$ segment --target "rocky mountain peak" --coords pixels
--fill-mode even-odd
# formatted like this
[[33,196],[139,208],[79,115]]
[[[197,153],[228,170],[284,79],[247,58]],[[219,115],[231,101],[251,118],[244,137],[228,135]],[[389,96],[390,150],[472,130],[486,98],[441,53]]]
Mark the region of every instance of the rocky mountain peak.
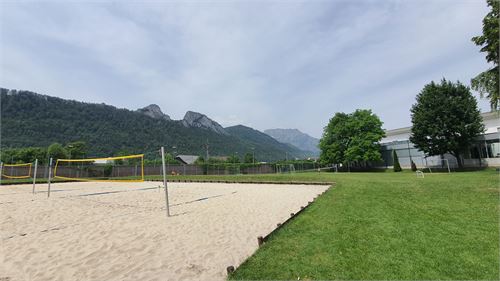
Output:
[[181,123],[186,127],[196,127],[205,129],[213,131],[219,134],[225,135],[229,135],[226,131],[221,125],[207,117],[206,115],[196,112],[191,111],[187,111]]
[[157,119],[171,120],[170,116],[169,116],[166,114],[164,114],[159,106],[155,104],[152,104],[137,110],[139,112],[143,114],[152,118]]

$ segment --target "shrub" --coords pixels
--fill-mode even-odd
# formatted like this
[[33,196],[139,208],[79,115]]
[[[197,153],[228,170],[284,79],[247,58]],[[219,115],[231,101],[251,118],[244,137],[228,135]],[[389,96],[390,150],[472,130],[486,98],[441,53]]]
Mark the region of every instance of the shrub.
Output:
[[402,168],[401,168],[397,154],[395,150],[393,150],[393,162],[394,162],[393,166],[394,172],[401,172],[402,170]]
[[411,163],[411,169],[413,172],[417,171],[417,169],[416,165],[412,160]]

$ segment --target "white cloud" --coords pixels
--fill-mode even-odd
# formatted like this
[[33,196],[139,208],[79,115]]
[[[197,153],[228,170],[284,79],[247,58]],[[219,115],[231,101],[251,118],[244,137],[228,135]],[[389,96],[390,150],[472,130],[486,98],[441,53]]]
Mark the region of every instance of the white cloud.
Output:
[[487,67],[484,57],[469,39],[481,32],[481,21],[488,8],[483,1],[402,1],[262,2],[238,1],[183,2],[67,3],[2,3],[1,70],[0,86],[31,90],[46,94],[86,101],[101,102],[134,109],[153,103],[159,104],[171,117],[181,119],[187,110],[200,111],[224,125],[243,123],[261,130],[276,127],[296,128],[318,137],[331,116],[337,111],[351,111],[357,108],[372,108],[383,120],[388,128],[409,125],[409,109],[416,95],[425,83],[444,77],[465,82]]

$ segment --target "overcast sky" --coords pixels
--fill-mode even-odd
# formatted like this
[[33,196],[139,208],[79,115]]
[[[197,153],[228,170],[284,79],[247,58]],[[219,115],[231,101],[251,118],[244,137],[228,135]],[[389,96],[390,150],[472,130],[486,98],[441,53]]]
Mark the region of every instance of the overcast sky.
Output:
[[[459,80],[468,85],[471,77],[488,68],[484,56],[471,41],[471,37],[481,34],[482,19],[489,10],[484,0],[461,1],[447,0],[369,1],[249,1],[131,2],[56,2],[28,3],[2,2],[0,18],[1,28],[0,87],[28,90],[48,95],[88,102],[104,103],[133,110],[154,103],[174,119],[182,119],[185,112],[191,110],[203,113],[225,126],[242,124],[261,130],[272,128],[295,128],[319,138],[323,129],[335,112],[351,112],[358,108],[372,109],[382,120],[386,130],[410,125],[410,108],[417,94],[427,82],[443,79]],[[484,100],[479,102],[482,111],[489,111],[488,103]]]

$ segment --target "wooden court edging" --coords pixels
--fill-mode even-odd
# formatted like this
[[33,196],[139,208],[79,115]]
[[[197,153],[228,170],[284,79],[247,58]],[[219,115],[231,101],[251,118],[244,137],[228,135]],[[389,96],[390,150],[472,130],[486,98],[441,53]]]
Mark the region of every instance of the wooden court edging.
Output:
[[[197,183],[228,183],[251,184],[274,184],[297,185],[328,185],[330,186],[335,184],[332,182],[321,182],[299,181],[248,181],[242,180],[244,181],[236,180],[219,180],[189,179],[170,179],[172,178],[166,180],[169,182],[174,182]],[[148,181],[161,181],[160,180],[153,180],[145,180]]]
[[[15,185],[23,185],[32,184],[32,182],[2,182],[0,186]],[[81,182],[83,181],[73,180],[59,180],[51,182],[54,183],[66,183],[77,182]],[[47,184],[48,182],[47,180],[43,180],[39,182],[37,180],[36,184]]]
[[[297,181],[249,181],[227,180],[218,180],[188,179],[167,179],[168,182],[174,182],[197,183],[229,183],[252,184],[275,184],[298,185],[333,185],[333,182],[319,182]],[[1,186],[2,185],[20,185],[29,184],[32,182],[2,182]],[[76,180],[58,180],[53,183],[62,183],[79,182],[83,182]],[[149,179],[144,181],[162,182],[162,179]],[[44,179],[43,181],[37,182],[37,184],[45,184],[48,182]]]

